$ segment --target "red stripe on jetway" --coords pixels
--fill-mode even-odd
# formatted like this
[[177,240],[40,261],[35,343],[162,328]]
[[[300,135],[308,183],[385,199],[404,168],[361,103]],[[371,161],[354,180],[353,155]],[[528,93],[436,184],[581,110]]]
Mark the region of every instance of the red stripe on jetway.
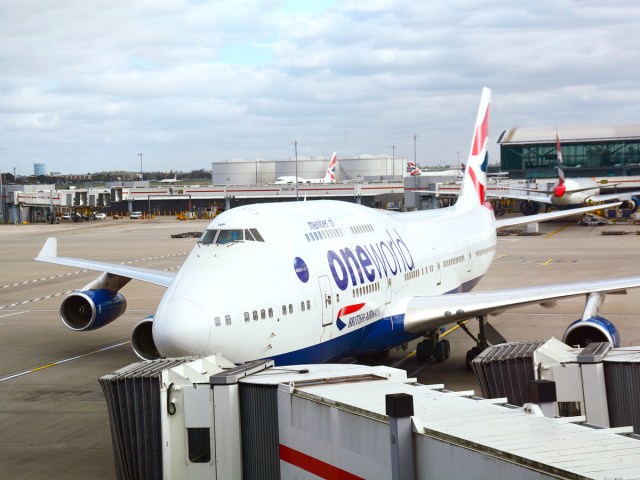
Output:
[[328,479],[353,480],[363,480],[363,478],[352,474],[344,470],[281,444],[279,446],[280,459],[297,467],[313,474],[321,478]]

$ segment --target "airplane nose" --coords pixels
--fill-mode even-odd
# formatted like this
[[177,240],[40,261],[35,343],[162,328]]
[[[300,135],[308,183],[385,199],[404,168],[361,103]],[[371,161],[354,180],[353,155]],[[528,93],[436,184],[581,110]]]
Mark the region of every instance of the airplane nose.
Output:
[[202,308],[191,300],[183,298],[174,298],[157,311],[153,322],[153,339],[161,355],[167,357],[199,356],[204,354],[209,344],[211,332],[210,325]]

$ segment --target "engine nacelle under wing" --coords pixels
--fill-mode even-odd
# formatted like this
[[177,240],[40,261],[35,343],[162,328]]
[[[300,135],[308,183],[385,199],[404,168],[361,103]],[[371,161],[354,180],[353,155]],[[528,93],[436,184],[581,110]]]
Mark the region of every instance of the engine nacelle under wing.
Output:
[[613,323],[602,317],[598,316],[594,316],[584,320],[580,319],[572,323],[564,333],[562,341],[569,346],[573,346],[577,345],[584,347],[593,342],[608,342],[614,348],[619,347],[620,339],[619,333]]
[[155,360],[161,358],[161,356],[155,344],[152,333],[153,317],[147,317],[136,325],[132,331],[131,342],[134,353],[143,360]]
[[125,312],[127,305],[125,297],[116,291],[105,289],[97,289],[93,290],[77,291],[67,296],[63,301],[60,308],[61,319],[66,326],[71,329],[77,331],[85,331],[98,329],[110,323],[119,317]]
[[631,213],[635,213],[640,205],[640,199],[637,195],[632,195],[630,199],[623,202],[622,208],[626,208],[630,209]]

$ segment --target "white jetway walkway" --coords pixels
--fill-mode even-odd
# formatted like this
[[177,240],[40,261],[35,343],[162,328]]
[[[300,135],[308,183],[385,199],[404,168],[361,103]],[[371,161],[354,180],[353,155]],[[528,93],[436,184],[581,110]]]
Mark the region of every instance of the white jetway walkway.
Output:
[[215,479],[240,478],[449,479],[453,478],[532,479],[625,479],[640,478],[640,441],[625,429],[596,429],[581,424],[585,418],[545,418],[535,406],[515,407],[505,404],[505,399],[486,400],[473,396],[472,392],[448,392],[440,385],[422,385],[406,377],[404,370],[343,364],[273,367],[269,361],[234,367],[218,356],[190,361],[172,359],[134,364],[100,379],[109,409],[118,478],[166,478]]

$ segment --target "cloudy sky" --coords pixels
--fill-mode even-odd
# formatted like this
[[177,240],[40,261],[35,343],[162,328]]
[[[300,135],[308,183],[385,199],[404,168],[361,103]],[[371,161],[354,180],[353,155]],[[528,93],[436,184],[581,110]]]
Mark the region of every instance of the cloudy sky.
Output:
[[142,151],[144,170],[186,171],[210,167],[212,161],[293,158],[296,139],[299,157],[329,157],[334,150],[344,157],[393,154],[414,158],[412,133],[417,133],[417,158],[420,165],[454,164],[468,154],[472,127],[483,85],[493,90],[492,125],[493,160],[499,159],[495,140],[501,131],[512,126],[587,125],[640,123],[640,1],[538,0],[534,2],[455,0],[445,2],[405,0],[0,0],[0,147],[1,170],[31,175],[34,163],[46,163],[48,171],[82,173],[109,170],[139,170]]

